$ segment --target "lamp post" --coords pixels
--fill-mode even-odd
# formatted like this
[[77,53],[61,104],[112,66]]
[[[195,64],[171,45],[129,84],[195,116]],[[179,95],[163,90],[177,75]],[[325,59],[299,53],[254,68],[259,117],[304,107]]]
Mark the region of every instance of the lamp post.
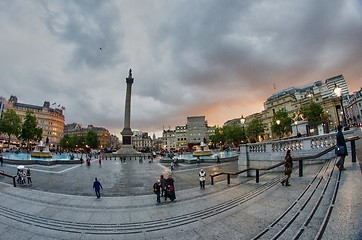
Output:
[[[337,85],[336,83],[335,85],[334,92],[336,95],[340,100],[341,107],[343,116],[342,117],[342,125],[346,125],[346,119],[344,110],[343,105],[342,89],[338,86]],[[339,124],[341,125],[340,118],[339,120],[339,115],[337,114]]]
[[281,136],[279,127],[281,122],[278,118],[278,120],[276,120],[276,122],[278,126],[279,139],[281,137],[280,134]]
[[242,127],[242,132],[243,130],[242,135],[242,141],[244,144],[245,136],[245,126],[244,128],[245,120],[246,120],[243,116],[243,114],[240,119],[240,123]]

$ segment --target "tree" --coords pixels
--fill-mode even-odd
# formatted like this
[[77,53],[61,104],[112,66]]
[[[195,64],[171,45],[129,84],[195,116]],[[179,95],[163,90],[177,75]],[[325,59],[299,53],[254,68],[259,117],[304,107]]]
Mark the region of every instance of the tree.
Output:
[[260,118],[256,118],[249,122],[245,130],[246,134],[250,140],[254,139],[257,140],[259,135],[260,136],[263,132],[264,134],[264,126],[261,119]]
[[320,122],[320,121],[328,119],[328,117],[325,113],[324,115],[323,107],[319,104],[314,102],[313,101],[310,105],[302,107],[301,110],[301,112],[308,121],[309,122],[313,123],[314,122]]
[[226,141],[225,136],[223,133],[224,133],[224,129],[223,127],[221,128],[216,128],[214,134],[210,136],[210,139],[215,145],[221,142],[222,143],[224,143]]
[[66,134],[60,141],[60,144],[61,148],[66,149],[75,148],[74,138],[69,136],[69,135]]
[[226,126],[223,127],[223,134],[225,135],[226,141],[227,142],[234,145],[238,146],[243,139],[243,136],[245,136],[245,134],[243,134],[243,130],[241,126],[238,123],[234,122],[230,125]]
[[[276,134],[280,137],[281,137],[286,133],[291,132],[292,128],[291,126],[292,120],[289,116],[288,118],[288,114],[285,109],[283,109],[276,112],[275,113],[272,120],[272,124],[271,128],[272,132]],[[279,124],[277,122],[278,120]]]
[[25,119],[22,125],[21,132],[21,136],[20,134],[21,139],[27,142],[27,145],[29,145],[29,141],[33,140],[37,140],[38,141],[42,139],[42,135],[43,131],[42,128],[38,127],[37,121],[36,120],[36,116],[31,111],[27,111],[26,114]]
[[90,146],[92,148],[98,148],[99,144],[97,133],[95,131],[89,130],[86,137],[86,144]]
[[3,118],[1,119],[0,126],[0,132],[5,133],[3,134],[8,135],[8,146],[10,149],[10,143],[11,137],[12,135],[17,137],[20,135],[21,131],[21,119],[16,113],[13,109],[9,109],[3,114]]

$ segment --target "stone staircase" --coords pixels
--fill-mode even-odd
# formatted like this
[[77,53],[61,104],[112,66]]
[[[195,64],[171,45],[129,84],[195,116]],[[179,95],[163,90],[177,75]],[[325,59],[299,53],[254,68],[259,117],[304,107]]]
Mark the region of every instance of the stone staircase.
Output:
[[[0,204],[0,224],[6,228],[0,228],[0,236],[7,236],[1,229],[6,229],[13,234],[17,231],[41,239],[156,239],[169,237],[173,239],[321,239],[334,239],[332,235],[325,236],[334,226],[330,224],[331,215],[335,221],[335,204],[339,195],[341,175],[355,174],[348,171],[340,172],[334,167],[336,159],[332,159],[321,165],[312,166],[314,174],[300,178],[293,174],[292,181],[293,186],[287,188],[281,186],[280,182],[284,177],[282,173],[269,173],[261,176],[261,184],[254,183],[252,178],[248,183],[230,185],[219,191],[214,190],[219,186],[207,186],[206,193],[199,189],[195,189],[180,191],[175,202],[164,202],[158,205],[149,203],[154,201],[154,196],[103,198],[98,203],[94,198],[41,192],[34,193],[28,189],[18,189],[8,186],[1,186]],[[269,223],[263,224],[256,220],[245,216],[254,212],[259,219],[272,219]],[[272,203],[283,197],[289,200],[280,204],[283,211],[272,207]],[[223,225],[225,219],[235,218],[238,226]],[[253,208],[267,212],[265,217],[254,211]],[[19,239],[19,235],[14,234],[12,238],[5,239]],[[296,196],[289,196],[291,190],[295,191]],[[264,203],[256,208],[258,202]],[[129,203],[140,201],[133,205]],[[358,231],[354,236],[360,236]],[[32,197],[21,197],[28,196],[33,193]]]

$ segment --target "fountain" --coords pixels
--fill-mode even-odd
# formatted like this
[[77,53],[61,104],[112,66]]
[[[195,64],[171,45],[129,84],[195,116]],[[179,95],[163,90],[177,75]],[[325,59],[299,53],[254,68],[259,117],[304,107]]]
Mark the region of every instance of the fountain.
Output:
[[31,152],[31,156],[33,157],[40,158],[52,158],[52,154],[49,150],[49,147],[47,143],[44,147],[42,139],[39,144],[35,147],[34,151]]
[[201,142],[200,146],[197,146],[197,149],[193,152],[193,156],[208,156],[212,155],[212,152],[204,142]]

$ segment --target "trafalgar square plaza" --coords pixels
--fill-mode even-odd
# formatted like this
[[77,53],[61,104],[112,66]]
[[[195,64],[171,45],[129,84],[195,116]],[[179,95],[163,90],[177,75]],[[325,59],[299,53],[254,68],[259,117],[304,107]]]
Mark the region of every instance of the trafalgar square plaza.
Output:
[[[132,145],[131,110],[132,85],[134,81],[131,69],[126,79],[126,94],[121,148],[114,152],[91,158],[89,163],[83,163],[77,155],[72,161],[57,160],[50,164],[39,161],[13,159],[5,157],[0,168],[0,239],[184,239],[361,239],[362,207],[361,176],[362,144],[360,139],[362,135],[360,128],[346,129],[342,132],[347,142],[348,155],[345,159],[344,170],[339,171],[336,165],[338,158],[334,151],[336,144],[336,132],[320,135],[244,144],[234,151],[214,153],[202,144],[191,157],[179,156],[172,158],[151,155],[136,151]],[[161,201],[157,202],[153,187],[162,174],[165,179],[173,178],[175,197],[172,201],[161,196]],[[292,187],[287,187],[281,184],[285,178],[284,159],[287,150],[291,150],[293,157],[293,166],[290,180]],[[34,150],[33,155],[47,158],[49,153],[47,142],[41,143]],[[31,184],[19,182],[16,172],[31,170]],[[101,184],[100,197],[95,196],[93,184],[96,177]],[[199,180],[200,168],[205,172],[205,187],[201,189]]]

